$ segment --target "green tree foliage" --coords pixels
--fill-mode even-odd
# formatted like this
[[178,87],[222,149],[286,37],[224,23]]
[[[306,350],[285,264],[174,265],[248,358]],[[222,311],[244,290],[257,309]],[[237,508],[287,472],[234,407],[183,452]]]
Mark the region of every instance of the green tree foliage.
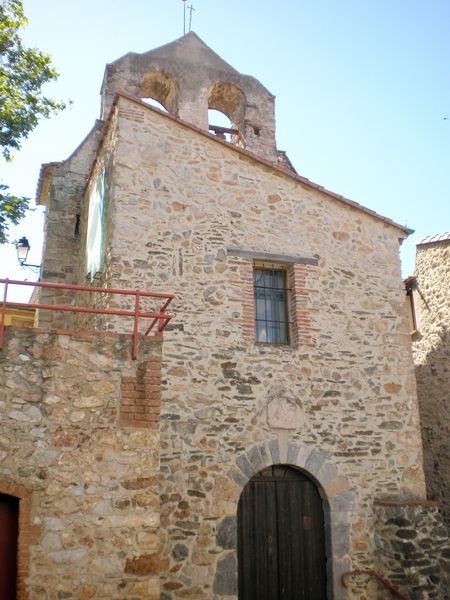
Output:
[[[12,159],[12,152],[19,150],[23,141],[36,126],[41,118],[46,118],[64,108],[65,104],[46,97],[42,91],[43,85],[56,79],[58,75],[51,62],[50,56],[36,49],[24,47],[19,31],[27,23],[21,0],[0,0],[0,145],[3,158],[8,161]],[[23,217],[28,206],[28,199],[10,194],[6,185],[0,183],[0,244],[5,242],[9,224],[16,224]]]
[[28,206],[28,198],[15,196],[7,192],[8,188],[5,184],[0,184],[0,244],[7,242],[7,232],[10,223],[15,225],[19,223],[20,219],[24,217]]

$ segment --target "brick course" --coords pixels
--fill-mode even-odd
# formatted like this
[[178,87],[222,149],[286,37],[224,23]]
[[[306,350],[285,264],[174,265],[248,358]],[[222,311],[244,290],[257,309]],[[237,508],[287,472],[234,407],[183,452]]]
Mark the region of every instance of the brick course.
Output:
[[120,421],[123,426],[142,427],[147,427],[152,429],[159,430],[161,394],[161,362],[159,357],[153,357],[144,365],[140,365],[138,369],[135,377],[122,377],[121,392],[120,417]]

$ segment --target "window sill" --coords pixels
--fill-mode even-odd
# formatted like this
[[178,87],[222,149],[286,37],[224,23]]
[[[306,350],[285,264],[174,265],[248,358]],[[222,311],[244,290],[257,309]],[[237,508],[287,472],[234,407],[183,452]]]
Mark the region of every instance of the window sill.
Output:
[[265,342],[260,342],[256,341],[254,342],[255,346],[265,348],[274,348],[280,349],[284,351],[290,351],[294,349],[294,347],[290,344],[277,343]]

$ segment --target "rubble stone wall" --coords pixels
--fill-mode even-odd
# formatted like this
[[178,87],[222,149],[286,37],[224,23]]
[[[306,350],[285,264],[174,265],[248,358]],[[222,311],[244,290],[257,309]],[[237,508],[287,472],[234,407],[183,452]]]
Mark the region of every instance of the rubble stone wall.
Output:
[[440,502],[449,533],[450,531],[450,422],[448,417],[450,402],[450,240],[441,242],[421,245],[417,245],[416,264],[417,286],[414,295],[417,323],[417,332],[413,336],[413,348],[422,431],[425,472],[429,499]]
[[[82,200],[92,164],[99,141],[103,125],[102,121],[97,121],[92,130],[86,138],[68,159],[53,167],[52,179],[47,198],[41,199],[46,205],[45,233],[41,277],[42,281],[64,284],[74,283],[77,279],[77,268],[82,255],[79,237],[80,225],[79,220]],[[74,295],[73,291],[38,288],[37,300],[45,304],[74,304]],[[71,313],[52,313],[48,311],[38,311],[38,321],[40,326],[55,327],[68,327],[74,322]],[[86,280],[77,281],[84,285]]]
[[0,356],[0,492],[20,498],[19,570],[18,599],[83,599],[140,598],[159,600],[159,572],[161,568],[158,533],[160,520],[159,495],[159,428],[154,426],[155,396],[149,419],[130,418],[130,398],[136,413],[146,408],[139,383],[140,371],[158,373],[161,355],[161,342],[141,339],[138,360],[131,361],[131,335],[105,335],[6,327],[6,342]]
[[376,521],[376,552],[379,560],[378,570],[386,575],[390,581],[408,596],[409,600],[448,600],[450,596],[450,541],[437,504],[432,502],[416,503],[380,502],[375,505]]
[[[251,476],[268,464],[287,463],[312,474],[325,500],[330,597],[348,597],[339,584],[340,573],[355,567],[375,567],[373,498],[386,497],[425,499],[425,489],[415,382],[398,253],[398,229],[314,189],[292,177],[126,98],[118,99],[117,145],[115,152],[115,182],[109,209],[114,215],[114,228],[108,232],[110,251],[107,285],[174,292],[174,327],[165,334],[162,367],[161,486],[162,557],[168,566],[162,574],[162,600],[236,598],[236,568],[235,519],[240,492]],[[252,299],[249,263],[263,260],[270,265],[283,264],[293,272],[297,264],[306,264],[296,275],[302,293],[295,297],[294,344],[285,346],[257,344],[251,338]]]

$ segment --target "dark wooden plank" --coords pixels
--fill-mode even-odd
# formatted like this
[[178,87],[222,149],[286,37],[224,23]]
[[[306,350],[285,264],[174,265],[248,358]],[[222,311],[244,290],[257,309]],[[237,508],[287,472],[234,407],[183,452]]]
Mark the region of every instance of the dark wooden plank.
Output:
[[277,547],[275,485],[272,481],[250,481],[242,493],[238,510],[238,576],[239,600],[272,600],[277,597]]
[[259,482],[255,481],[253,485],[254,501],[254,512],[255,516],[254,527],[256,535],[255,542],[256,580],[256,594],[253,600],[271,600],[276,597],[278,586],[278,568],[276,510],[275,483],[270,481]]
[[325,561],[326,563],[324,536],[324,517],[321,498],[316,487],[313,482],[305,482],[302,484],[303,526],[303,531],[302,536],[305,547],[304,563],[307,576],[305,580],[305,597],[309,600],[326,600],[326,576]]

